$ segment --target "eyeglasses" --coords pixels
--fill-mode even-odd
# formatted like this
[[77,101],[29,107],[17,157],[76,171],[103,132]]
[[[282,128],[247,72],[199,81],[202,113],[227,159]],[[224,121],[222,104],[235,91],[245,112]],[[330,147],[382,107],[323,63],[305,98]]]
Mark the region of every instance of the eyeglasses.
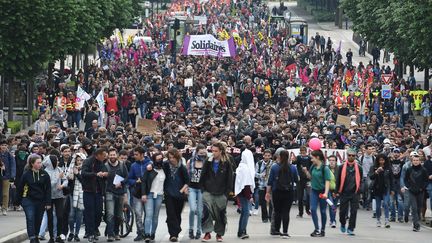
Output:
[[348,157],[355,157],[357,155],[352,154],[348,154]]

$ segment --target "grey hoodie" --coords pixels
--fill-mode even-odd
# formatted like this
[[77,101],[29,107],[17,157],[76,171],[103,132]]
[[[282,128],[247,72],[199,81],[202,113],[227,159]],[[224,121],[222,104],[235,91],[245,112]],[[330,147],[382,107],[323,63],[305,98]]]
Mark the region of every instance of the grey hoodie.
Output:
[[66,179],[66,175],[64,172],[63,178],[59,178],[60,174],[66,170],[62,167],[58,167],[54,168],[50,157],[52,156],[45,156],[43,163],[44,168],[45,166],[45,171],[49,174],[51,182],[51,199],[54,199],[65,198],[65,197],[62,190],[57,189],[58,184],[59,185],[63,185],[65,188],[68,184],[68,180]]

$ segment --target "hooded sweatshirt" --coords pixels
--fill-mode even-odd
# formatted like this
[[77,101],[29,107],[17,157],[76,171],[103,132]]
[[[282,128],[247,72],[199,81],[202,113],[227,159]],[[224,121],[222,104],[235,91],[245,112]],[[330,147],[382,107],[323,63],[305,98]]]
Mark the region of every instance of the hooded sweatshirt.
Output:
[[51,205],[51,187],[50,178],[47,172],[43,170],[36,171],[30,170],[25,170],[18,184],[17,189],[17,194],[16,203],[21,205],[23,197],[25,198],[42,203],[45,205]]
[[[68,187],[68,181],[66,178],[66,174],[64,173],[62,178],[60,178],[60,174],[64,172],[64,168],[60,167],[59,168],[57,164],[59,160],[52,158],[55,156],[51,155],[50,156],[46,156],[43,162],[43,165],[50,178],[51,186],[51,199],[55,199],[64,198],[63,190],[57,188],[60,184],[64,187]],[[58,160],[57,161],[53,163],[52,161],[56,161],[54,160]]]

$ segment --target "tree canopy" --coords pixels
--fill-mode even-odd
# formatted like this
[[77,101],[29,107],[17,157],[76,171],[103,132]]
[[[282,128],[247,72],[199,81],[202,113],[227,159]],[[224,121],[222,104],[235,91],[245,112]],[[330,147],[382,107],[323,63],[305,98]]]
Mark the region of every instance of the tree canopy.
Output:
[[397,58],[407,64],[412,64],[422,68],[429,68],[432,60],[432,52],[430,52],[432,45],[431,39],[432,37],[432,28],[430,28],[432,21],[428,14],[432,11],[432,0],[342,0],[342,7],[346,13],[354,23],[354,30],[364,37],[374,45],[387,49],[395,54]]
[[34,77],[43,68],[46,63],[65,58],[68,54],[74,54],[94,44],[104,37],[109,37],[116,28],[123,28],[130,24],[135,13],[133,7],[134,0],[64,0],[60,1],[42,0],[0,0],[0,48],[0,75],[4,75],[9,78],[17,78],[22,79]]

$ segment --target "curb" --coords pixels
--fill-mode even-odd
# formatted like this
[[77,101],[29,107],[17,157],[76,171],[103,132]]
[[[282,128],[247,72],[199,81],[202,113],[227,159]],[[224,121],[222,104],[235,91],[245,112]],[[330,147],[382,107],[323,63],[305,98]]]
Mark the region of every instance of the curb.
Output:
[[17,232],[11,234],[2,238],[0,238],[0,243],[18,243],[27,240],[28,238],[26,229],[24,229]]

